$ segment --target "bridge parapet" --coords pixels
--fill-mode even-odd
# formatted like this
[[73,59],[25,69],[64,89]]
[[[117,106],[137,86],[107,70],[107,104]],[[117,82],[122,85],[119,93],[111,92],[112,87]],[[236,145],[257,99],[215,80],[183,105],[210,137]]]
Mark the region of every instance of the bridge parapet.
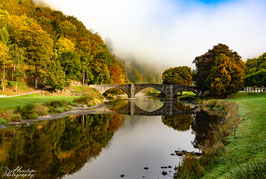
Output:
[[128,96],[130,98],[134,98],[134,97],[137,93],[143,89],[148,88],[152,88],[156,89],[160,91],[165,95],[167,99],[172,100],[177,92],[184,91],[191,91],[197,95],[197,96],[201,95],[201,92],[200,91],[195,88],[197,87],[189,86],[172,85],[168,84],[102,84],[98,85],[90,85],[88,86],[96,89],[102,94],[108,90],[113,88],[120,89],[125,92]]

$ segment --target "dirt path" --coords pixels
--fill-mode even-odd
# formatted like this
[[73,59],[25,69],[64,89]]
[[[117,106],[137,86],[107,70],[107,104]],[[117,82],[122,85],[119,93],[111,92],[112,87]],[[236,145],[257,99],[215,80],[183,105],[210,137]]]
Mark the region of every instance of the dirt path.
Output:
[[39,90],[35,91],[27,93],[15,95],[8,96],[4,95],[0,95],[0,98],[8,98],[21,96],[26,95],[38,93],[45,92],[42,90]]

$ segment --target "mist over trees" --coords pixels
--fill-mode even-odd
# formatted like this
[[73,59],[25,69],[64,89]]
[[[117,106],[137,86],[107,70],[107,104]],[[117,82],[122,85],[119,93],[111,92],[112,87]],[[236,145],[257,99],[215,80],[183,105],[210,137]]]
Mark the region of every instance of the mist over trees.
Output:
[[111,54],[104,42],[98,34],[87,29],[82,22],[71,16],[65,16],[62,12],[53,10],[48,7],[40,7],[34,4],[32,0],[1,0],[0,5],[0,62],[1,84],[3,91],[8,81],[23,81],[34,84],[35,88],[49,86],[55,89],[61,89],[67,84],[76,81],[83,83],[103,84],[104,83],[127,83],[127,76],[124,68],[120,63],[115,56]]
[[[127,56],[129,57],[121,58],[117,58],[120,63],[124,67],[127,74],[129,84],[130,83],[138,84],[141,83],[161,83],[161,71],[157,66],[153,64],[149,64],[141,61],[132,56]],[[106,38],[105,40],[105,44],[106,44],[110,52],[113,53],[115,49],[112,41],[110,38]]]

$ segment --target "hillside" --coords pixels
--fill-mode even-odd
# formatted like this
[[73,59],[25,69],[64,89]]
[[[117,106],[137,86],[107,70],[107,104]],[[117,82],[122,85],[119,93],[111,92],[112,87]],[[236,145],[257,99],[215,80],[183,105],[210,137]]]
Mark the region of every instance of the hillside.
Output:
[[92,31],[87,29],[82,22],[71,16],[64,15],[62,12],[53,10],[48,7],[42,7],[35,5],[32,0],[0,0],[0,72],[2,77],[1,82],[1,86],[3,91],[8,81],[15,81],[26,82],[33,85],[37,88],[49,86],[55,89],[61,89],[71,82],[76,81],[83,83],[103,84],[104,83],[127,83],[127,77],[124,68],[116,58],[110,52],[100,36]]

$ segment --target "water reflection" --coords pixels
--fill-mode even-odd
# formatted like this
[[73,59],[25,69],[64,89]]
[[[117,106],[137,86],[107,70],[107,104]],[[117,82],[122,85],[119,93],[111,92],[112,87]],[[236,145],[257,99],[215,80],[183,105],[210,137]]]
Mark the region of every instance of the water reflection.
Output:
[[[99,155],[103,148],[107,146],[114,133],[119,127],[122,124],[124,116],[118,115],[90,115],[85,117],[79,116],[72,116],[60,120],[40,122],[27,127],[1,129],[0,144],[0,166],[9,168],[10,169],[14,169],[18,166],[23,166],[24,169],[31,169],[38,170],[34,177],[39,178],[53,178],[60,177],[65,174],[69,174],[74,173],[81,169],[85,163]],[[1,169],[1,176],[6,172]]]
[[[113,105],[106,107],[110,110],[102,110],[97,112],[100,113],[114,113],[127,115],[148,116],[164,116],[183,115],[188,114],[186,115],[194,114],[198,111],[198,107],[197,106],[191,107],[191,105],[184,105],[184,103],[175,101],[168,101],[160,102],[164,104],[162,105],[161,105],[159,109],[153,110],[154,111],[150,110],[143,109],[137,105],[137,101],[133,100],[125,101],[123,102],[118,100],[107,104],[115,104],[114,108]],[[152,100],[155,101],[156,103],[156,100]]]
[[[72,116],[58,120],[37,122],[29,126],[11,127],[4,129],[0,129],[0,167],[7,167],[11,169],[21,166],[25,169],[29,168],[37,171],[35,178],[87,178],[95,179],[110,178],[118,178],[124,174],[126,178],[169,178],[174,171],[173,168],[180,162],[180,157],[175,155],[171,155],[175,150],[182,149],[190,152],[197,151],[204,142],[209,134],[210,126],[219,121],[219,117],[211,115],[204,111],[194,110],[194,106],[187,105],[175,102],[167,103],[157,100],[148,100],[142,101],[138,100],[133,103],[126,101],[116,101],[115,105],[108,106],[108,109],[111,114],[99,114],[76,116]],[[144,116],[113,114],[128,109],[130,110],[121,114],[127,114],[132,113],[132,105],[134,108],[134,113],[139,110],[138,114],[143,114]],[[171,166],[171,168],[163,169],[170,175],[162,176],[162,166]],[[170,115],[169,109],[172,109],[172,114],[179,111],[178,115]],[[5,171],[2,169],[0,175],[2,176]],[[158,115],[162,112],[166,115]],[[154,111],[157,111],[156,116]]]

